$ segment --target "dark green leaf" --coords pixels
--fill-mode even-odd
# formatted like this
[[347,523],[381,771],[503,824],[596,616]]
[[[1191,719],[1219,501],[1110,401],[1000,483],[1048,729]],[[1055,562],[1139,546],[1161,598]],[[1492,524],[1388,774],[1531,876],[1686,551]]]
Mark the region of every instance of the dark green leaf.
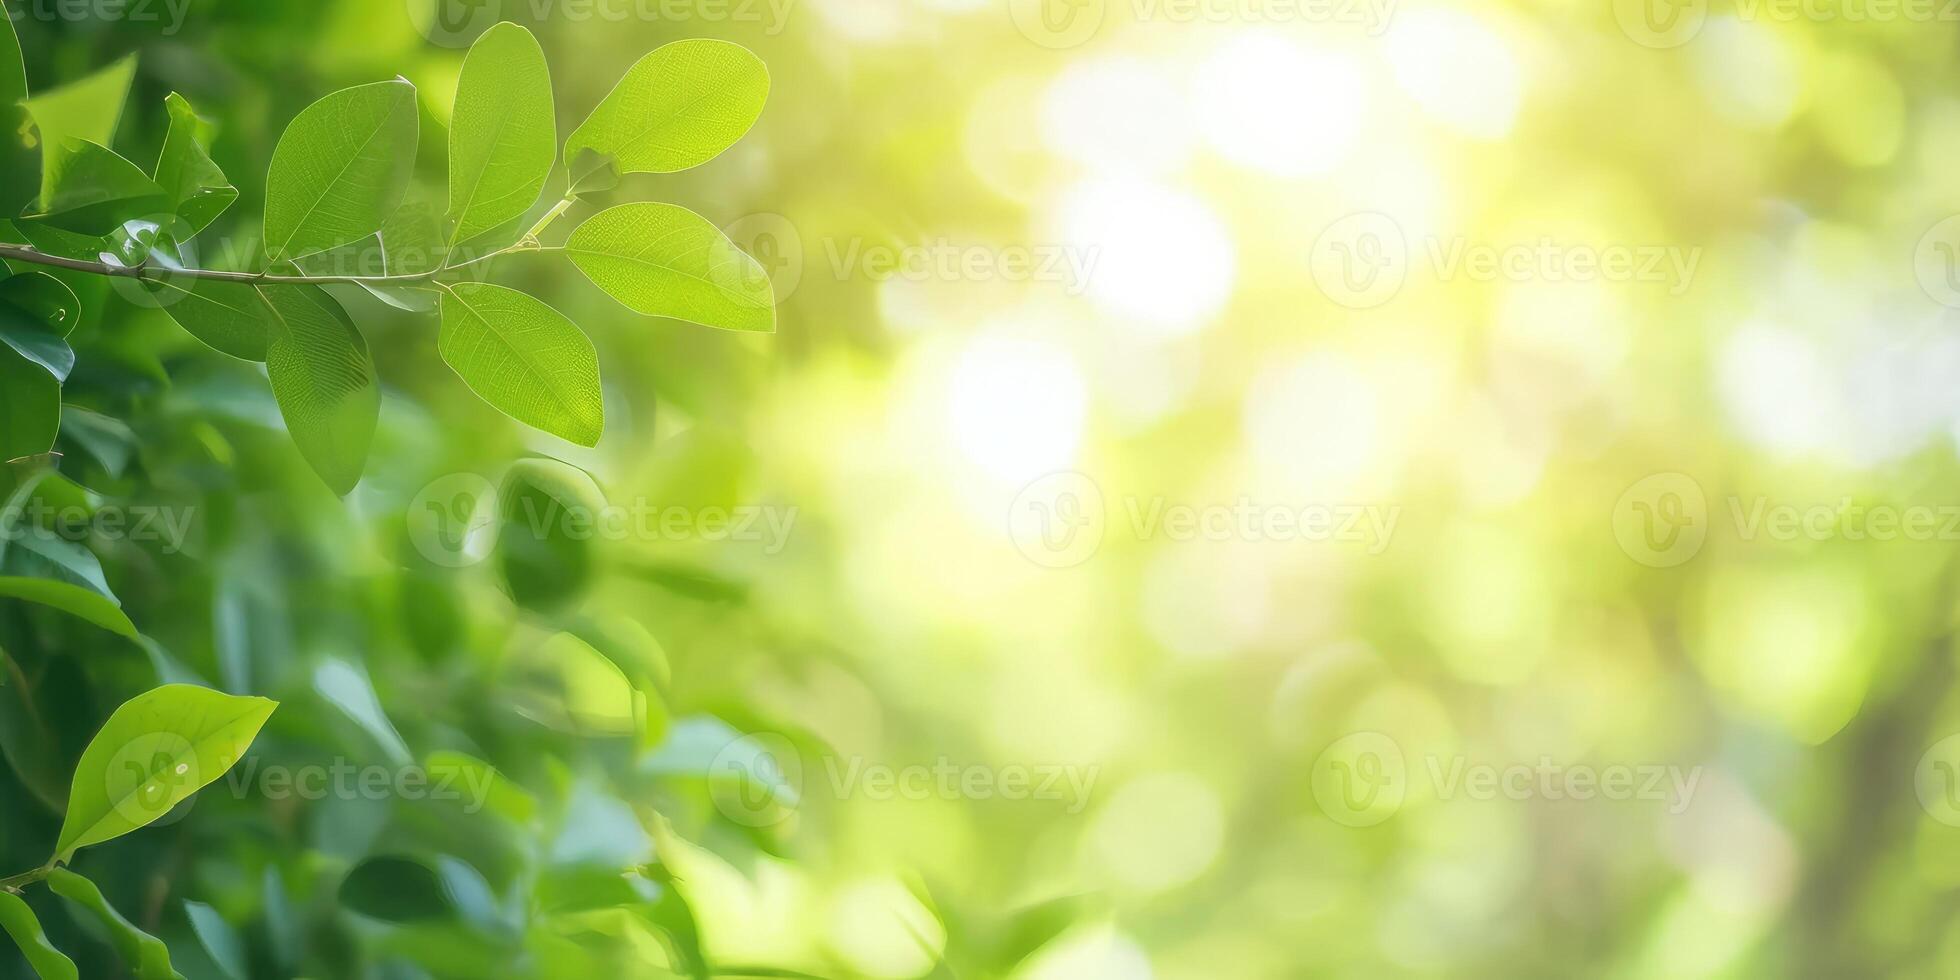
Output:
[[289,430],[303,457],[335,493],[346,495],[359,482],[378,418],[380,398],[375,369],[366,342],[338,303],[316,287],[255,287],[273,316],[276,329],[266,357],[273,391]]
[[60,410],[60,382],[42,366],[22,356],[9,347],[0,347],[0,462],[45,453],[52,449],[59,426]]

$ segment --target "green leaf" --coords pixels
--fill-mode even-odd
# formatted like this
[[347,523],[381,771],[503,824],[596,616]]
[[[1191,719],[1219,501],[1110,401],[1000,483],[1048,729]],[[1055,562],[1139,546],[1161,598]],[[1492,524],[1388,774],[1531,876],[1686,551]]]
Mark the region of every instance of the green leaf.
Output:
[[189,224],[195,232],[207,227],[237,200],[239,193],[210,156],[207,149],[213,137],[213,126],[197,115],[186,99],[177,93],[171,93],[164,103],[171,123],[155,171],[155,180],[166,195],[166,208]]
[[47,606],[56,609],[133,640],[141,638],[139,632],[114,600],[98,592],[79,586],[42,578],[0,577],[0,597],[16,599]]
[[316,287],[255,287],[274,318],[275,330],[266,358],[274,396],[300,453],[333,491],[344,496],[359,482],[378,419],[380,398],[375,369],[366,342],[338,303]]
[[194,933],[207,954],[228,980],[247,980],[249,973],[246,962],[243,940],[215,909],[206,904],[193,901],[184,901],[184,910]]
[[31,200],[38,183],[38,156],[29,142],[30,118],[23,103],[28,94],[23,56],[11,17],[0,17],[0,54],[0,214],[15,214]]
[[557,633],[541,644],[519,646],[508,663],[506,683],[510,703],[520,715],[553,730],[583,737],[619,737],[639,734],[646,720],[645,705],[618,666],[573,633]]
[[172,968],[168,950],[163,941],[138,928],[107,902],[97,886],[90,880],[66,868],[57,868],[47,877],[48,885],[54,893],[77,904],[94,916],[104,929],[112,946],[139,980],[183,980]]
[[602,290],[638,313],[688,320],[707,326],[746,331],[773,332],[775,320],[773,288],[762,267],[708,221],[682,207],[658,203],[638,203],[611,208],[590,218],[571,235],[564,248],[574,263]]
[[52,449],[58,431],[60,414],[60,382],[42,366],[22,356],[9,347],[0,347],[0,462],[45,453]]
[[503,21],[480,37],[467,56],[460,74],[449,139],[450,204],[447,219],[452,229],[448,239],[453,246],[522,217],[536,203],[555,160],[557,134],[549,71],[542,49],[528,29]]
[[677,172],[705,163],[736,143],[760,116],[770,88],[767,69],[757,57],[740,45],[712,39],[689,39],[664,45],[642,58],[566,142],[566,159],[576,185],[600,174]]
[[267,361],[269,344],[276,325],[271,311],[254,286],[226,281],[167,278],[143,280],[143,285],[157,304],[188,333],[201,342],[220,352],[249,361]]
[[72,332],[80,317],[80,302],[68,286],[50,275],[38,272],[20,273],[0,282],[0,298],[52,326],[59,336],[66,337]]
[[36,213],[23,216],[23,220],[43,223],[63,230],[86,235],[107,235],[130,218],[151,214],[164,208],[169,200],[161,187],[132,163],[99,143],[70,139],[48,150],[44,160],[43,187]]
[[378,856],[366,860],[354,868],[342,882],[337,895],[340,905],[367,917],[397,923],[445,919],[454,916],[453,902],[443,879],[436,870],[414,859],[397,856]]
[[518,291],[490,284],[463,282],[446,290],[441,299],[442,325],[438,344],[443,358],[479,397],[517,420],[583,446],[595,446],[603,430],[604,416],[597,354],[589,339],[567,318],[539,300]]
[[49,196],[48,157],[70,140],[86,141],[106,147],[112,145],[135,73],[136,57],[131,55],[83,79],[52,89],[26,100],[25,105],[38,130],[44,156],[43,180],[41,190],[43,200]]
[[78,849],[111,840],[149,824],[207,784],[219,778],[236,763],[278,704],[265,698],[232,696],[202,687],[178,684],[160,687],[133,698],[117,709],[93,738],[78,763],[69,797],[69,807],[56,847],[59,863],[66,863]]
[[401,202],[412,174],[419,133],[419,119],[414,86],[400,79],[345,89],[317,101],[294,118],[275,149],[267,182],[265,245],[269,260],[278,262],[352,243],[376,233]]
[[20,948],[30,966],[41,980],[78,980],[79,974],[76,965],[49,942],[37,916],[22,898],[10,892],[0,891],[0,925]]
[[71,290],[54,277],[39,273],[24,273],[0,281],[0,340],[24,357],[44,368],[59,381],[65,382],[75,362],[75,355],[64,338],[78,318],[79,304]]

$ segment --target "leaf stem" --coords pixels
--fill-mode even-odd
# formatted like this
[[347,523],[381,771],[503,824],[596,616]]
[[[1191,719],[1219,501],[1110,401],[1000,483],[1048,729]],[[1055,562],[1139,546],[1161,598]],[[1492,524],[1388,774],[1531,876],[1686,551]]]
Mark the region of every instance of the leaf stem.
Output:
[[57,865],[56,860],[51,859],[45,866],[29,871],[20,873],[0,880],[0,890],[15,892],[26,886],[44,879],[50,875]]
[[520,239],[520,243],[536,243],[539,235],[543,232],[572,206],[577,201],[574,196],[568,195],[555,205],[529,230]]
[[[412,285],[431,282],[443,274],[460,270],[514,253],[557,251],[543,248],[528,238],[517,243],[466,261],[446,264],[440,268],[423,273],[371,276],[345,275],[283,275],[198,269],[179,269],[159,270],[145,262],[129,266],[57,256],[41,252],[29,245],[0,243],[0,259],[16,261],[102,276],[150,281],[174,279],[206,280],[254,285]],[[548,225],[550,221],[542,221],[538,228]]]

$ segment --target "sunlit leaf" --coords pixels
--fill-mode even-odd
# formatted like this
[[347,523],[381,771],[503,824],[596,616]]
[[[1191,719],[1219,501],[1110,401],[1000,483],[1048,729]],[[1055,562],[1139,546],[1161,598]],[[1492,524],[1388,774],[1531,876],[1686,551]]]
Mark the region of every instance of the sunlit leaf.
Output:
[[712,224],[685,208],[657,202],[622,205],[596,214],[577,229],[566,242],[565,252],[589,279],[621,303],[641,314],[676,318],[723,329],[772,332],[775,325],[773,288],[764,270]]
[[537,201],[556,157],[556,126],[548,67],[541,46],[527,29],[504,21],[479,37],[466,58],[459,79],[449,138],[450,199],[448,217],[451,244],[463,242],[522,217]]
[[739,140],[759,117],[769,92],[769,75],[761,60],[740,45],[712,39],[688,39],[664,45],[641,59],[566,142],[566,160],[575,184],[610,175],[639,172],[666,173],[688,169],[711,160]]
[[[136,58],[132,55],[82,79],[44,91],[26,100],[25,106],[36,127],[45,158],[71,140],[90,142],[106,147],[112,146],[136,70]],[[40,193],[45,200],[49,195],[49,175],[45,163]]]
[[442,322],[439,345],[442,357],[479,397],[517,420],[580,445],[596,446],[604,427],[604,415],[597,354],[589,339],[567,317],[525,293],[492,284],[462,283],[445,290],[441,298]]
[[278,704],[264,698],[238,697],[191,685],[167,685],[137,696],[118,708],[91,741],[78,764],[69,796],[69,806],[56,851],[64,863],[77,849],[113,839],[153,822],[202,787],[222,776],[238,761]]
[[98,592],[71,584],[39,578],[0,577],[0,597],[22,600],[54,608],[131,639],[139,638],[137,630],[116,602]]
[[122,225],[129,217],[158,212],[168,204],[167,195],[159,185],[128,160],[97,143],[71,139],[49,149],[45,157],[42,194],[32,214],[23,216],[22,221],[40,223],[83,235],[105,235]]
[[414,87],[402,79],[345,89],[317,101],[293,119],[275,149],[266,185],[265,246],[268,259],[277,262],[345,245],[377,233],[402,200],[412,173],[419,131],[419,119]]
[[197,115],[187,100],[173,92],[165,99],[170,125],[155,171],[155,180],[166,195],[166,209],[183,219],[194,231],[206,228],[235,202],[240,194],[209,155],[208,148],[213,136],[213,126]]

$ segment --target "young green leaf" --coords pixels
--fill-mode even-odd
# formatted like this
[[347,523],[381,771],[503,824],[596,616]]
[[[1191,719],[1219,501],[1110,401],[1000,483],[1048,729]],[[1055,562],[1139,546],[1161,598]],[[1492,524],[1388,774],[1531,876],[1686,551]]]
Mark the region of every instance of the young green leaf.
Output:
[[0,596],[34,603],[56,609],[133,640],[141,638],[136,628],[113,598],[80,586],[43,578],[0,577]]
[[0,341],[24,357],[46,369],[58,381],[65,382],[75,362],[75,355],[64,338],[75,319],[78,305],[71,290],[51,276],[38,273],[25,273],[0,281]]
[[45,453],[52,449],[58,431],[60,414],[60,382],[43,367],[17,353],[10,347],[0,346],[0,462]]
[[56,894],[80,906],[99,922],[116,952],[139,980],[183,980],[172,968],[168,949],[162,940],[138,928],[107,902],[100,890],[92,881],[66,868],[56,868],[47,879],[50,889]]
[[445,290],[441,300],[442,324],[438,345],[443,358],[479,397],[517,420],[580,445],[595,446],[603,430],[603,408],[597,355],[591,342],[569,319],[539,300],[518,291],[490,284],[462,283]]
[[590,218],[572,234],[563,248],[575,264],[597,285],[621,303],[642,314],[671,317],[723,329],[768,332],[774,331],[774,293],[765,271],[712,224],[684,208],[661,203],[637,203],[612,208]]
[[744,136],[761,113],[769,91],[769,75],[761,60],[740,45],[712,39],[689,39],[666,44],[642,58],[574,133],[566,144],[566,158],[575,185],[599,175],[641,172],[666,173],[688,169],[714,158]]
[[4,929],[19,947],[30,966],[41,980],[78,980],[79,974],[76,965],[50,943],[36,915],[23,899],[13,893],[0,890],[0,929]]
[[207,227],[237,200],[239,193],[209,155],[207,148],[212,139],[213,127],[197,115],[189,103],[179,94],[171,93],[165,101],[170,123],[165,142],[155,169],[155,181],[167,195],[166,209],[188,223],[193,231],[200,231]]
[[520,218],[536,203],[555,160],[557,134],[548,65],[541,47],[527,28],[503,21],[478,38],[465,60],[458,83],[449,141],[450,202],[447,219],[452,229],[448,239],[453,246]]
[[319,100],[296,116],[276,146],[267,181],[265,219],[265,246],[269,260],[278,262],[352,243],[379,231],[387,217],[400,205],[411,176],[420,127],[414,86],[400,79],[345,89]]
[[249,361],[265,362],[274,325],[272,313],[254,287],[246,284],[213,280],[182,280],[164,278],[143,280],[143,286],[176,323],[196,339],[217,351]]
[[[24,105],[37,127],[44,156],[55,152],[69,140],[80,140],[104,146],[112,145],[135,73],[136,57],[131,55],[102,70],[75,82],[46,91],[25,101]],[[49,189],[45,164],[41,193],[47,197]]]
[[204,786],[217,779],[236,763],[278,704],[259,697],[237,697],[194,685],[174,684],[153,689],[126,702],[114,712],[81,755],[71,787],[68,810],[56,847],[58,862],[67,863],[77,849],[108,841],[149,824]]
[[129,161],[98,143],[71,139],[47,149],[44,159],[43,190],[34,212],[21,220],[42,223],[70,232],[87,235],[105,235],[121,226],[127,219],[161,210],[169,200],[163,189]]
[[255,287],[274,319],[273,339],[267,350],[268,373],[276,400],[302,456],[331,489],[344,497],[359,482],[378,419],[380,398],[375,369],[365,340],[337,302],[317,287]]

